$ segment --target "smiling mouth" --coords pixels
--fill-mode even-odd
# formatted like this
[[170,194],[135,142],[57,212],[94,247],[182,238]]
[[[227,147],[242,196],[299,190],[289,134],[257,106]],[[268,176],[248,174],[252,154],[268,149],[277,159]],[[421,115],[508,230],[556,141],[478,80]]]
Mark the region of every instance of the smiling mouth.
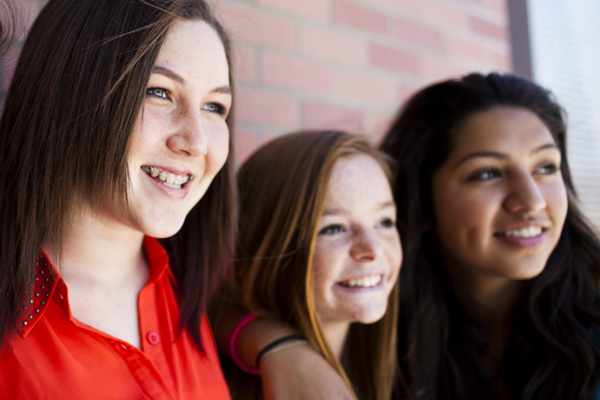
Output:
[[499,237],[503,237],[526,238],[531,238],[540,236],[546,229],[539,227],[528,227],[530,228],[517,229],[513,229],[494,233],[494,236]]
[[383,279],[383,275],[373,275],[371,276],[367,276],[359,278],[350,279],[345,281],[338,282],[338,284],[344,287],[351,288],[368,288],[376,286],[380,284]]
[[181,189],[189,181],[193,180],[193,175],[189,174],[182,175],[178,175],[164,171],[162,169],[152,166],[145,165],[140,168],[146,173],[146,174],[158,182],[170,188],[177,189]]

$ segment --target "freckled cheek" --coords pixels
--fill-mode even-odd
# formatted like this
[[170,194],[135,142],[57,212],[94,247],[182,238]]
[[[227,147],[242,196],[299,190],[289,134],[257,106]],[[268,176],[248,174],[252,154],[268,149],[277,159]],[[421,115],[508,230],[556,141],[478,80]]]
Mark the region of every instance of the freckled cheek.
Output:
[[396,233],[395,237],[390,238],[386,242],[386,252],[388,256],[388,261],[390,264],[390,270],[392,277],[396,277],[400,269],[403,257],[400,238]]
[[321,294],[326,293],[337,281],[339,277],[340,269],[343,264],[339,253],[334,246],[326,245],[325,246],[317,244],[313,258],[313,282],[315,290],[315,296],[317,297]]
[[212,167],[217,170],[221,169],[226,161],[229,153],[229,130],[225,127],[216,127],[206,131],[207,149],[207,155]]

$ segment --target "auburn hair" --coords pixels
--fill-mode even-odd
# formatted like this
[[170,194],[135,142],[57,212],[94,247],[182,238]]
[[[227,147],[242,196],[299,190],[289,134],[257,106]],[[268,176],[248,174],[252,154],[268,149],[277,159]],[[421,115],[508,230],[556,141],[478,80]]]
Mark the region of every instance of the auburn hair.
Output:
[[[392,391],[395,351],[398,284],[395,285],[389,299],[388,308],[382,319],[371,325],[352,324],[340,362],[331,349],[325,337],[315,305],[313,283],[313,255],[325,198],[332,169],[338,159],[364,153],[376,160],[390,179],[390,170],[387,158],[373,148],[362,138],[338,131],[310,131],[285,135],[270,142],[259,149],[242,165],[238,173],[238,189],[240,196],[240,214],[239,235],[232,286],[235,298],[256,315],[277,318],[298,329],[338,372],[358,398],[389,399]],[[251,398],[253,387],[257,398],[261,397],[260,381],[248,375],[240,377],[239,370],[226,368],[226,375],[230,381],[233,396],[239,393],[240,398]]]

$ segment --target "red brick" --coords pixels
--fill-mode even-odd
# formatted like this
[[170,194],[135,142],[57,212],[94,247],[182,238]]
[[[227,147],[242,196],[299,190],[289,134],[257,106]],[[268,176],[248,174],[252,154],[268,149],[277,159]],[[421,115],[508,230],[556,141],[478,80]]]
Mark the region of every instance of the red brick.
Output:
[[506,26],[502,26],[497,24],[492,23],[476,17],[470,17],[470,26],[472,31],[485,36],[495,39],[503,41],[508,41],[508,34]]
[[331,86],[331,79],[329,69],[320,64],[286,56],[279,55],[272,53],[266,52],[261,55],[262,80],[265,84],[280,87],[312,92],[325,93],[330,92]]
[[418,23],[412,22],[406,19],[394,18],[390,20],[390,32],[394,35],[405,41],[418,44],[424,47],[434,50],[441,50],[443,46],[443,39],[441,33],[437,30]]
[[485,4],[486,0],[456,0],[454,1],[461,3],[459,2],[466,3],[480,6]]
[[306,129],[327,129],[344,130],[349,132],[358,133],[364,132],[363,114],[361,110],[350,108],[319,102],[304,102],[302,107],[303,119],[302,126]]
[[458,67],[453,63],[457,60],[453,57],[444,59],[429,57],[423,57],[422,61],[423,69],[423,75],[426,81],[436,81],[443,80],[463,75],[467,72],[464,68]]
[[370,61],[373,66],[375,66],[413,75],[418,75],[420,70],[420,61],[418,56],[412,53],[375,44],[370,45]]
[[445,28],[460,32],[468,26],[466,14],[461,10],[459,8],[456,3],[448,3],[438,0],[423,0],[426,4],[424,15],[424,19],[439,28]]
[[385,14],[374,9],[360,6],[341,0],[334,0],[333,5],[333,18],[336,23],[359,29],[373,32],[383,34],[387,33],[387,18]]
[[249,47],[240,45],[235,45],[233,49],[233,65],[234,63],[233,71],[235,79],[239,82],[252,82],[256,81],[256,67],[255,54],[253,49]]
[[239,123],[250,123],[291,128],[296,126],[297,120],[297,102],[294,96],[285,94],[275,93],[260,89],[246,88],[240,87],[237,92],[236,107],[236,121]]
[[490,0],[490,3],[488,7],[492,10],[496,11],[497,13],[501,15],[506,16],[507,21],[508,19],[508,8],[507,10],[508,5],[508,1],[506,0]]
[[388,106],[398,103],[398,94],[396,89],[390,79],[385,79],[379,78],[370,74],[339,70],[334,76],[334,83],[335,81],[334,91],[336,95],[348,99],[357,100],[363,104],[370,103]]
[[402,105],[421,89],[421,86],[403,84],[403,85],[400,86],[400,95],[401,99],[400,104],[397,109],[393,112],[397,113]]
[[406,15],[412,15],[410,14],[418,15],[422,13],[425,8],[423,4],[422,0],[368,0],[369,4],[377,3],[395,12],[400,12]]
[[[396,109],[391,113],[386,113],[370,112],[366,113],[366,124],[367,134],[370,138],[370,140],[373,144],[378,145],[388,130],[392,121],[392,114],[398,111]],[[397,104],[397,108],[399,108],[401,104]]]
[[327,1],[319,0],[255,0],[258,4],[274,8],[298,15],[321,21],[326,21],[329,17],[329,9]]
[[362,36],[358,35],[350,35],[337,32],[333,29],[327,29],[308,26],[304,26],[300,32],[300,44],[303,54],[316,58],[335,62],[348,65],[363,66],[367,64],[367,47],[366,42]]
[[242,7],[224,2],[218,2],[215,8],[215,12],[228,31],[233,37],[244,41],[281,49],[290,50],[294,49],[295,39],[295,32],[293,23],[285,19],[258,12],[246,7]]
[[496,65],[498,70],[511,71],[512,67],[512,59],[510,54],[506,53],[494,52],[493,55],[494,64]]
[[457,58],[463,58],[481,61],[487,63],[491,61],[491,55],[489,50],[485,46],[459,38],[447,37],[448,49],[448,53]]
[[276,133],[278,134],[272,133],[261,133],[260,136],[260,146],[262,146],[271,141],[275,139],[284,135],[286,133]]
[[252,131],[246,130],[236,130],[235,135],[234,141],[233,145],[235,150],[235,161],[237,166],[241,165],[253,152],[257,147],[256,133]]

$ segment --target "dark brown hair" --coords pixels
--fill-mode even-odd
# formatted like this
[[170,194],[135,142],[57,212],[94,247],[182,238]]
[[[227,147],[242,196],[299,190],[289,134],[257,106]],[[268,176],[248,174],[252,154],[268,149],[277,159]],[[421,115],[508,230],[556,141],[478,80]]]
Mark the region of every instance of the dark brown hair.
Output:
[[414,95],[400,111],[380,148],[397,161],[396,196],[398,207],[398,223],[404,250],[404,261],[401,273],[401,289],[399,339],[400,378],[397,397],[411,399],[492,399],[496,397],[491,382],[480,361],[490,342],[481,327],[465,312],[455,294],[442,264],[439,247],[432,227],[435,216],[432,199],[432,176],[453,150],[454,138],[462,123],[474,114],[498,106],[521,107],[533,111],[549,129],[562,155],[561,171],[568,194],[568,212],[561,236],[542,273],[525,283],[523,294],[514,316],[514,323],[503,367],[507,388],[512,399],[588,399],[600,380],[600,352],[598,343],[600,324],[599,291],[600,265],[600,241],[579,208],[569,170],[566,151],[566,129],[564,113],[549,91],[531,82],[513,75],[471,74],[460,79],[446,81],[429,86]]
[[[324,335],[315,305],[312,262],[319,223],[333,166],[341,158],[363,153],[379,163],[390,180],[391,176],[386,157],[370,146],[363,138],[338,131],[316,131],[290,134],[271,141],[256,151],[241,167],[238,174],[238,188],[240,195],[240,225],[233,286],[238,299],[251,311],[259,315],[277,318],[288,323],[307,337],[310,344],[328,360],[360,399],[390,399],[394,371],[398,284],[394,285],[385,315],[375,324],[352,324],[340,362],[332,351]],[[252,398],[243,389],[232,387],[232,394],[241,391],[241,398]]]
[[[128,185],[127,158],[130,136],[144,98],[150,71],[170,26],[177,18],[205,21],[217,31],[229,56],[229,44],[223,30],[203,0],[51,0],[44,8],[33,25],[22,50],[7,98],[0,126],[0,218],[2,222],[0,237],[0,341],[5,342],[8,336],[19,329],[19,310],[33,276],[34,261],[44,241],[50,241],[58,250],[69,210],[76,196],[89,202],[94,210],[107,200],[118,206],[126,206]],[[225,166],[215,179],[203,198],[189,214],[179,236],[165,241],[179,289],[182,328],[188,328],[196,343],[200,345],[199,322],[209,298],[216,289],[219,277],[229,262],[236,223],[231,153]]]

